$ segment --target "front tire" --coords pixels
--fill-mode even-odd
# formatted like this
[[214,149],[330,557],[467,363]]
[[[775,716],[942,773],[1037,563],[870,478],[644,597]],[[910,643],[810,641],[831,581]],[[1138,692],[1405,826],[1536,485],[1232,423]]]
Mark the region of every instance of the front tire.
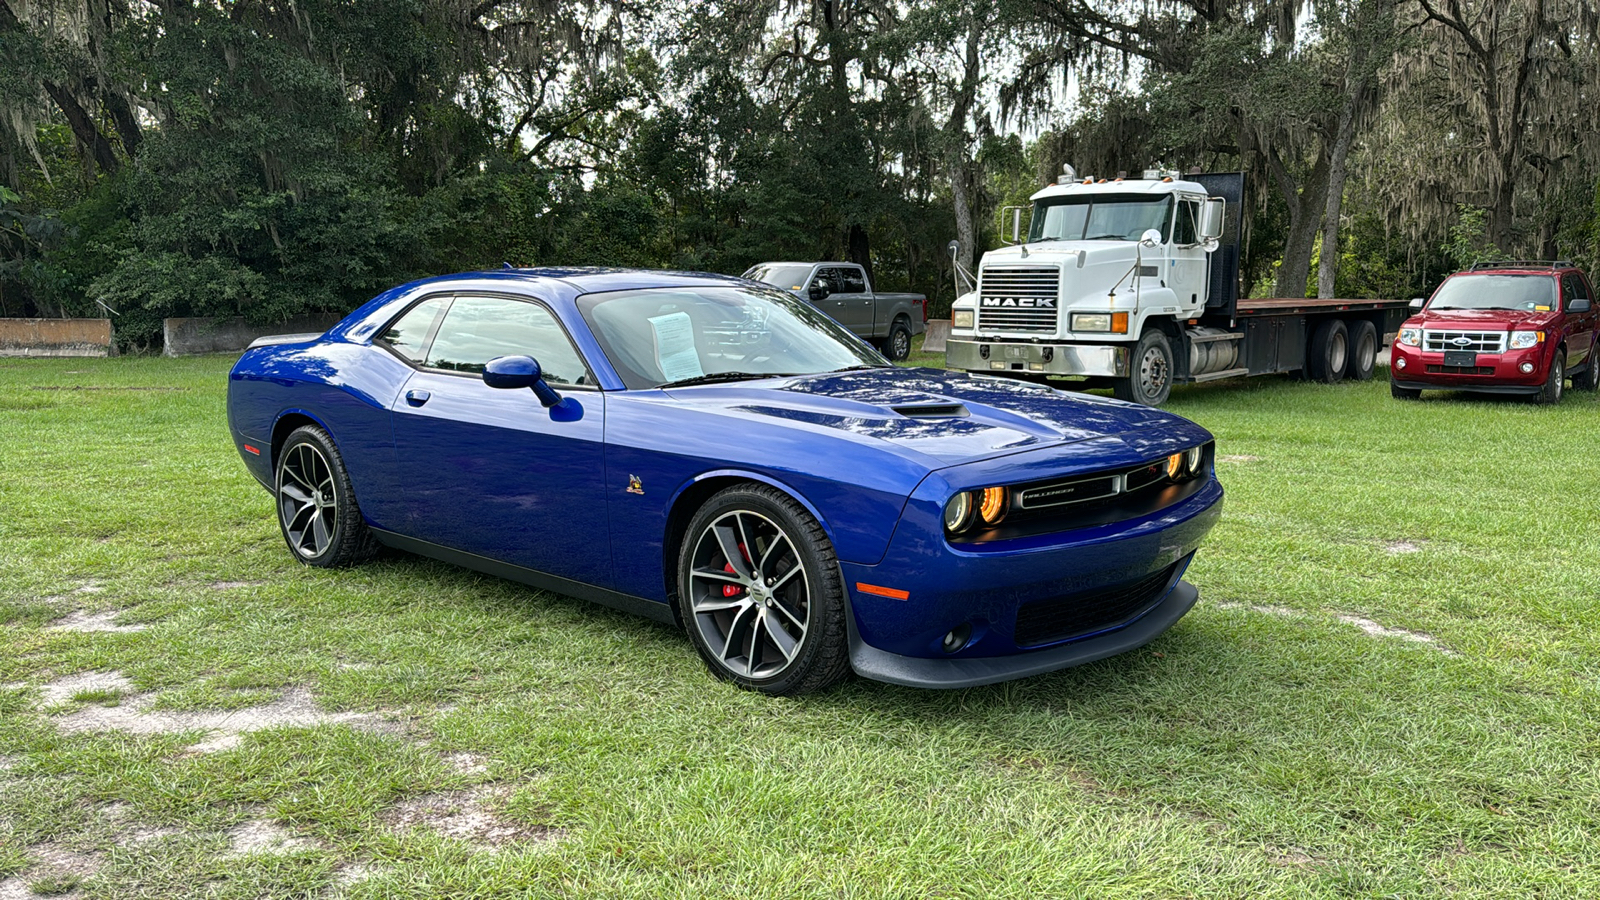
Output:
[[1379,341],[1376,327],[1372,322],[1365,320],[1356,320],[1350,327],[1350,337],[1349,346],[1351,351],[1345,370],[1345,377],[1354,381],[1367,381],[1373,378]]
[[339,450],[325,430],[312,424],[293,430],[278,453],[274,495],[280,531],[293,555],[303,564],[327,568],[348,566],[364,561],[380,549],[362,517],[348,473]]
[[837,557],[821,525],[796,501],[774,488],[754,484],[731,487],[713,496],[691,519],[679,556],[678,592],[685,629],[712,673],[743,688],[773,695],[794,695],[821,691],[842,679],[849,671],[843,587]]
[[895,319],[883,344],[884,355],[890,360],[896,362],[903,361],[910,356],[912,344],[912,334],[908,323],[903,319]]
[[1131,371],[1129,377],[1116,380],[1113,385],[1113,394],[1119,399],[1147,406],[1158,406],[1169,398],[1172,384],[1173,360],[1170,344],[1164,332],[1153,328],[1144,333],[1136,344],[1131,357]]
[[1422,393],[1420,389],[1410,389],[1401,387],[1391,382],[1391,394],[1393,398],[1404,400],[1416,400],[1420,399]]
[[1554,350],[1547,379],[1542,387],[1535,397],[1535,402],[1541,405],[1551,405],[1559,403],[1561,398],[1565,379],[1564,359],[1566,351],[1564,347],[1557,346]]
[[1311,380],[1334,385],[1343,379],[1349,353],[1348,328],[1342,319],[1330,319],[1319,324],[1314,332],[1308,349],[1307,372]]

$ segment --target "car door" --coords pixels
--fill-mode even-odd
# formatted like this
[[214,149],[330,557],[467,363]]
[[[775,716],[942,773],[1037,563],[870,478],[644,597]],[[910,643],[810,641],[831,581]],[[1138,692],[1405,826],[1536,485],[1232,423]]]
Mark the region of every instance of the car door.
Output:
[[[1567,339],[1569,368],[1581,361],[1586,362],[1590,351],[1595,347],[1597,336],[1597,327],[1600,323],[1600,310],[1595,310],[1593,293],[1585,278],[1578,273],[1569,273],[1563,277],[1563,311],[1567,319]],[[1569,306],[1574,299],[1588,300],[1591,308],[1586,312],[1572,313]]]
[[856,335],[866,338],[874,336],[875,321],[873,296],[868,292],[864,272],[859,266],[850,265],[837,267],[843,290],[839,296],[843,317],[839,320]]
[[1193,311],[1204,304],[1207,288],[1208,260],[1199,236],[1200,201],[1196,198],[1183,198],[1176,204],[1174,225],[1168,251],[1167,269],[1162,280],[1173,290],[1179,307],[1186,311]]
[[823,266],[817,268],[807,288],[807,297],[813,305],[841,324],[847,324],[848,312],[843,291],[844,281],[843,276],[837,267]]
[[[524,297],[462,295],[451,297],[418,366],[392,407],[399,476],[407,499],[407,535],[428,542],[593,585],[608,587],[612,579],[603,480],[604,397],[556,315],[544,304]],[[494,357],[528,355],[540,362],[547,383],[583,408],[577,421],[555,421],[530,390],[491,389],[480,377],[485,364]]]

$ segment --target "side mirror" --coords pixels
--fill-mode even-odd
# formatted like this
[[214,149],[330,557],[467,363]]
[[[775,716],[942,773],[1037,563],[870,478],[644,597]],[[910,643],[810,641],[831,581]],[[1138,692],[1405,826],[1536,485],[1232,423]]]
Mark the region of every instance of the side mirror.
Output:
[[1591,300],[1584,298],[1576,298],[1568,302],[1567,313],[1582,313],[1590,311],[1591,307]]
[[1426,299],[1418,297],[1411,300],[1408,305],[1408,308],[1413,311],[1421,311]]
[[1199,235],[1202,242],[1221,239],[1224,227],[1226,202],[1224,198],[1218,197],[1210,197],[1204,203],[1201,210],[1201,219],[1199,223]]
[[953,258],[958,256],[960,251],[960,241],[956,239],[952,239],[947,246],[947,253]]
[[1021,216],[1024,208],[1019,206],[1009,206],[1002,209],[1002,216],[1009,213],[1011,217],[1010,238],[1001,237],[1006,244],[1016,244],[1021,243]]
[[1159,245],[1162,241],[1162,236],[1160,231],[1152,228],[1147,230],[1141,235],[1139,243],[1145,247],[1154,247]]
[[492,359],[486,365],[481,377],[488,387],[500,389],[531,389],[541,405],[550,410],[551,418],[557,421],[574,421],[582,417],[582,408],[574,399],[564,398],[544,381],[539,363],[530,356],[508,356]]
[[817,278],[811,285],[809,289],[809,297],[813,302],[825,299],[831,292],[831,288],[826,278]]

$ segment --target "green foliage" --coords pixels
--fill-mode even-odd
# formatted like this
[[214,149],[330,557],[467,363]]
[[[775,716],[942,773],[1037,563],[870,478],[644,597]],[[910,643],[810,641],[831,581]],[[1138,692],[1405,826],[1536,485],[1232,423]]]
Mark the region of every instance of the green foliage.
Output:
[[1448,228],[1447,237],[1440,249],[1457,269],[1467,269],[1475,263],[1497,259],[1504,255],[1491,241],[1487,232],[1488,215],[1484,209],[1457,204],[1457,221]]

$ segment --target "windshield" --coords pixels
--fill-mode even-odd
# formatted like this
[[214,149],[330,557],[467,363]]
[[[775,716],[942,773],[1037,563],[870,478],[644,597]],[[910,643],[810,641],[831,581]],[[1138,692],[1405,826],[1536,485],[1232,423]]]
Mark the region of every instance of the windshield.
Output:
[[802,264],[769,264],[754,265],[741,277],[762,282],[791,291],[800,291],[813,266]]
[[1467,309],[1552,310],[1556,306],[1556,279],[1546,274],[1470,274],[1453,276],[1445,281],[1437,291],[1428,305],[1429,310]]
[[1052,240],[1139,240],[1146,230],[1153,229],[1161,232],[1163,241],[1167,240],[1171,203],[1170,195],[1156,197],[1105,196],[1042,200],[1036,206],[1031,220],[1029,242]]
[[855,367],[876,367],[890,364],[825,314],[787,293],[759,288],[695,286],[598,293],[578,298],[578,308],[628,389],[643,390],[678,382],[717,380],[716,376],[764,377],[821,373]]

